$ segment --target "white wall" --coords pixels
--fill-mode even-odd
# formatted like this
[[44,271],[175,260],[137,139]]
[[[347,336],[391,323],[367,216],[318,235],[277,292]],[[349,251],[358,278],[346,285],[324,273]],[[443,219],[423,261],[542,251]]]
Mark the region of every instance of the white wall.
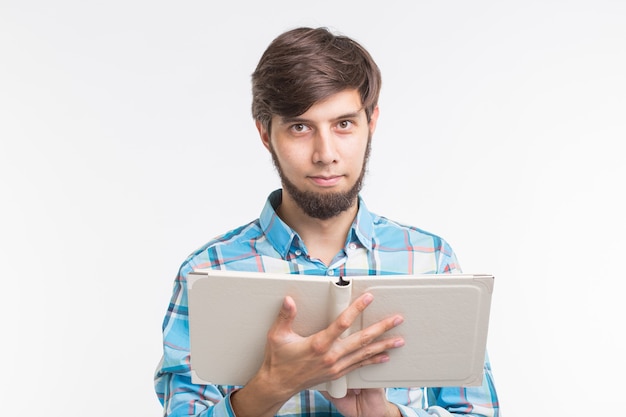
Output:
[[371,210],[442,235],[453,245],[466,272],[493,272],[497,277],[488,346],[505,415],[556,415],[565,407],[569,415],[584,415],[601,407],[611,412],[622,390],[611,383],[624,374],[622,284],[626,229],[622,143],[626,137],[626,4],[622,1],[415,1],[410,6],[378,1],[322,1],[297,4],[289,1],[221,2],[219,8],[203,1],[164,2],[138,1],[3,1],[0,5],[0,264],[2,328],[0,382],[4,416],[37,411],[61,416],[160,415],[160,408],[152,389],[152,374],[160,356],[160,327],[177,267],[188,253],[215,235],[257,217],[267,194],[279,185],[269,157],[259,143],[249,112],[249,76],[266,45],[283,30],[300,25],[328,26],[358,39],[372,52],[384,74],[381,114],[364,195]]

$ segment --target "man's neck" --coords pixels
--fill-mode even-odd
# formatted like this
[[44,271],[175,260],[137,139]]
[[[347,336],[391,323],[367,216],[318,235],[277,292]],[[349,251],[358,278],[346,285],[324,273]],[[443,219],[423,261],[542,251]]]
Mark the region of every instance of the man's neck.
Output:
[[296,203],[283,193],[283,200],[277,212],[280,218],[293,229],[295,230],[304,242],[311,258],[318,258],[327,265],[329,265],[338,252],[343,248],[347,236],[358,211],[358,204],[356,203],[349,209],[329,219],[324,220],[311,217],[304,213]]

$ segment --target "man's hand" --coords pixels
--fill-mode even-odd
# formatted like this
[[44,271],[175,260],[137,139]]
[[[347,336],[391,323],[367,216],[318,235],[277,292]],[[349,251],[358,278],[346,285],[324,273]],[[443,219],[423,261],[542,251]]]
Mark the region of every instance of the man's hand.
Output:
[[[306,338],[293,332],[293,325],[297,312],[294,300],[287,296],[276,320],[268,333],[264,361],[258,372],[246,386],[234,394],[231,398],[235,414],[240,417],[273,415],[287,400],[297,393],[320,383],[336,379],[359,367],[385,362],[389,360],[386,350],[401,347],[404,343],[403,338],[377,339],[386,332],[402,323],[402,317],[397,315],[384,319],[342,339],[340,337],[352,324],[373,300],[373,295],[366,293],[358,298],[325,329]],[[381,401],[380,407],[388,407],[383,392],[382,396],[366,394],[362,398],[370,403]],[[337,404],[341,402],[332,399]]]
[[398,407],[387,401],[385,394],[385,389],[353,389],[349,390],[346,396],[342,398],[334,398],[325,392],[322,393],[328,400],[332,402],[341,414],[346,417],[402,417]]

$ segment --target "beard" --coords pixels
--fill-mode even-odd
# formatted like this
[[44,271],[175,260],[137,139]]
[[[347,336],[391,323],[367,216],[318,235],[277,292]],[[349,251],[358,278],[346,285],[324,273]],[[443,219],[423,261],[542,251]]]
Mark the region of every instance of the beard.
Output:
[[346,191],[342,192],[321,193],[301,190],[292,182],[285,175],[281,167],[276,154],[271,146],[270,151],[274,165],[278,173],[284,189],[292,198],[297,205],[308,216],[322,220],[326,220],[336,216],[352,207],[356,203],[358,195],[362,188],[364,176],[367,170],[367,165],[370,153],[371,143],[371,134],[369,134],[362,167],[359,176],[351,188]]

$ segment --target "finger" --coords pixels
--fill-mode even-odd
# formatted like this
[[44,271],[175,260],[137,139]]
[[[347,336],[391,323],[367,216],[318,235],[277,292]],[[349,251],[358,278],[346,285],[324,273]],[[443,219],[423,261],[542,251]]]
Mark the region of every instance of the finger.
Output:
[[387,352],[383,352],[361,360],[355,355],[350,355],[341,359],[337,364],[337,368],[342,368],[341,371],[333,375],[334,378],[339,378],[344,376],[362,367],[371,365],[380,364],[387,362],[390,360],[389,354]]
[[379,340],[363,346],[361,348],[354,351],[350,354],[345,356],[344,359],[349,363],[361,364],[361,366],[376,363],[385,362],[389,357],[388,352],[394,349],[399,348],[405,345],[405,340],[401,337],[392,337],[380,340]]
[[338,356],[342,358],[340,367],[347,367],[352,369],[355,365],[360,366],[384,362],[388,359],[387,351],[397,348],[402,347],[405,343],[403,338],[398,336],[381,338],[384,333],[400,325],[403,320],[401,316],[393,316],[372,325],[343,339]]
[[325,333],[327,343],[331,344],[343,334],[352,324],[363,311],[370,305],[373,300],[373,295],[369,293],[365,293],[359,297],[346,308],[330,325]]
[[342,358],[339,366],[344,368],[340,376],[345,375],[357,369],[365,366],[384,363],[390,360],[389,350],[398,348],[404,345],[404,340],[401,338],[391,338],[384,341],[374,343],[358,350]]
[[286,296],[283,301],[281,308],[272,326],[269,331],[270,334],[288,332],[292,332],[292,325],[295,319],[297,312],[296,304],[292,297]]
[[387,332],[395,328],[403,323],[404,319],[401,315],[396,315],[384,319],[372,324],[369,326],[349,336],[345,339],[351,348],[355,350],[361,347],[365,347],[376,340]]

